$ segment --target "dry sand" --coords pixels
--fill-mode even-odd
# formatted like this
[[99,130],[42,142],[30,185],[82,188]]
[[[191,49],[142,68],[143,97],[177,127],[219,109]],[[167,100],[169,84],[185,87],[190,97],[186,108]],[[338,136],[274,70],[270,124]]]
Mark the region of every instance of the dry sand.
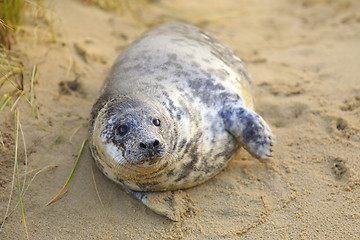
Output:
[[[89,151],[86,147],[65,195],[50,206],[44,207],[61,189],[72,169],[82,141],[87,137],[86,125],[90,110],[108,70],[119,52],[147,28],[125,11],[124,15],[101,10],[74,0],[44,1],[46,9],[42,9],[51,21],[56,37],[54,41],[47,21],[34,22],[28,13],[25,24],[19,31],[17,43],[12,46],[15,51],[21,53],[28,67],[37,64],[38,70],[35,87],[36,118],[30,117],[30,106],[22,99],[19,103],[20,119],[26,140],[28,164],[26,184],[32,183],[22,197],[30,239],[290,239],[360,239],[360,25],[360,0],[305,0],[247,1],[243,0],[209,1],[159,1],[146,5],[131,4],[135,13],[148,23],[172,20],[183,20],[198,25],[236,51],[245,62],[252,77],[257,111],[267,120],[277,137],[274,160],[265,163],[259,162],[244,151],[220,174],[208,182],[186,191],[196,203],[199,213],[179,222],[173,222],[155,214],[101,174],[93,165]],[[0,130],[4,144],[0,144],[1,163],[0,212],[4,217],[10,192],[14,161],[13,116],[8,106],[0,115]],[[15,188],[10,213],[0,234],[0,239],[26,239],[19,206],[13,210],[18,200]],[[19,160],[23,177],[25,157],[23,144],[20,140]],[[13,87],[7,84],[0,89],[1,95]]]

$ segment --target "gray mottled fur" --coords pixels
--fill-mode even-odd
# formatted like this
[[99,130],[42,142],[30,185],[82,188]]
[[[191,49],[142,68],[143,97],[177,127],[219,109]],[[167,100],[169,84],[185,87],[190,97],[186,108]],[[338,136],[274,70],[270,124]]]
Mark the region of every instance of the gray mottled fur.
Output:
[[[249,94],[251,82],[244,64],[233,52],[213,38],[197,28],[182,23],[172,23],[159,26],[145,33],[130,45],[119,55],[105,81],[99,97],[92,110],[89,128],[90,149],[97,164],[111,179],[134,191],[157,191],[172,190],[190,187],[201,183],[215,175],[223,169],[236,151],[242,146],[257,158],[269,158],[272,151],[271,131],[262,118],[252,110],[252,100]],[[119,124],[129,124],[129,132],[123,136],[118,135]],[[116,149],[115,160],[103,159]],[[159,119],[162,125],[158,127],[152,124],[152,119]],[[141,148],[145,143],[152,147],[156,140],[157,146],[153,148]],[[140,193],[135,194],[140,200],[145,196]]]

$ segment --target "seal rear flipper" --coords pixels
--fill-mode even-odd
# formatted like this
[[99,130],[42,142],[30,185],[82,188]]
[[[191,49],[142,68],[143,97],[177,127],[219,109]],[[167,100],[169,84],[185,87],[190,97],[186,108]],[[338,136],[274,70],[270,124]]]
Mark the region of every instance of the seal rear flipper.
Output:
[[241,105],[225,105],[223,109],[220,113],[225,125],[226,130],[232,134],[242,145],[248,152],[254,156],[259,159],[266,159],[272,157],[273,149],[273,142],[274,136],[271,131],[271,130],[262,117],[252,110]]
[[188,194],[181,190],[174,191],[156,192],[148,192],[134,191],[126,188],[126,191],[138,199],[149,208],[153,211],[160,215],[164,216],[174,221],[180,221],[181,218],[191,216],[196,214],[197,210],[195,204]]

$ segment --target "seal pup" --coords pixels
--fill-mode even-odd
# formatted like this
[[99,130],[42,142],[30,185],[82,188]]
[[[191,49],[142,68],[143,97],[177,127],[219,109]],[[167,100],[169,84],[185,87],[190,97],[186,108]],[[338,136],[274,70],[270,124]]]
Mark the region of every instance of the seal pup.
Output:
[[273,136],[267,124],[255,111],[251,91],[251,82],[243,62],[228,48],[201,30],[193,26],[181,23],[168,23],[156,27],[146,32],[131,44],[119,55],[106,78],[99,96],[92,109],[89,126],[89,145],[95,163],[108,178],[120,184],[130,193],[154,211],[171,219],[178,220],[187,209],[181,209],[181,203],[186,208],[193,208],[192,202],[186,195],[181,198],[174,190],[184,189],[198,185],[218,174],[227,164],[234,154],[242,147],[259,160],[272,157]]

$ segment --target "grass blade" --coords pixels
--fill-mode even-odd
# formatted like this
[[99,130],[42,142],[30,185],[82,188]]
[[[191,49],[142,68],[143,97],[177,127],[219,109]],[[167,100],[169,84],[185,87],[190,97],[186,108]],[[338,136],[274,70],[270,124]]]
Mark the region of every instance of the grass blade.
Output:
[[77,157],[77,159],[71,173],[62,189],[60,191],[53,199],[49,201],[46,205],[47,206],[51,204],[56,201],[63,192],[67,186],[73,175],[77,166],[83,150],[85,144],[87,140],[86,137],[83,141]]
[[23,144],[24,148],[25,162],[25,168],[24,175],[23,184],[21,192],[22,192],[22,196],[24,196],[24,192],[26,180],[28,167],[27,149],[25,138],[21,123],[19,123],[19,125],[22,137]]
[[14,113],[15,121],[15,163],[16,172],[17,180],[17,185],[19,197],[20,205],[22,216],[22,217],[27,238],[28,240],[29,238],[29,236],[26,223],[23,205],[21,195],[20,181],[18,165],[18,147],[19,129],[20,122],[19,117],[19,113],[17,109],[16,109]]
[[21,94],[30,105],[31,107],[31,103],[29,99],[25,96],[24,92],[17,87],[12,80],[7,77],[6,74],[4,74],[1,70],[0,73],[6,80],[10,82],[12,86],[16,89],[19,94]]
[[8,104],[12,98],[12,97],[7,94],[3,95],[3,96],[0,101],[0,112],[3,111],[3,110]]
[[34,65],[31,78],[30,91],[30,100],[31,110],[31,114],[34,118],[34,107],[33,103],[34,99],[34,80],[36,77],[37,71],[37,67],[38,66]]
[[93,167],[93,165],[91,165],[91,172],[94,185],[97,196],[104,210],[105,208],[99,193],[98,190],[97,185],[95,179]]
[[4,76],[0,78],[0,86],[2,86],[6,79],[7,80],[13,73],[14,75],[14,71],[9,71],[7,74],[3,75]]
[[10,210],[10,205],[12,197],[14,186],[16,171],[16,164],[14,164],[14,166],[12,180],[10,192],[9,198],[7,206],[4,217],[2,223],[0,227],[0,231],[1,231],[4,225],[7,218],[8,218],[9,208]]

